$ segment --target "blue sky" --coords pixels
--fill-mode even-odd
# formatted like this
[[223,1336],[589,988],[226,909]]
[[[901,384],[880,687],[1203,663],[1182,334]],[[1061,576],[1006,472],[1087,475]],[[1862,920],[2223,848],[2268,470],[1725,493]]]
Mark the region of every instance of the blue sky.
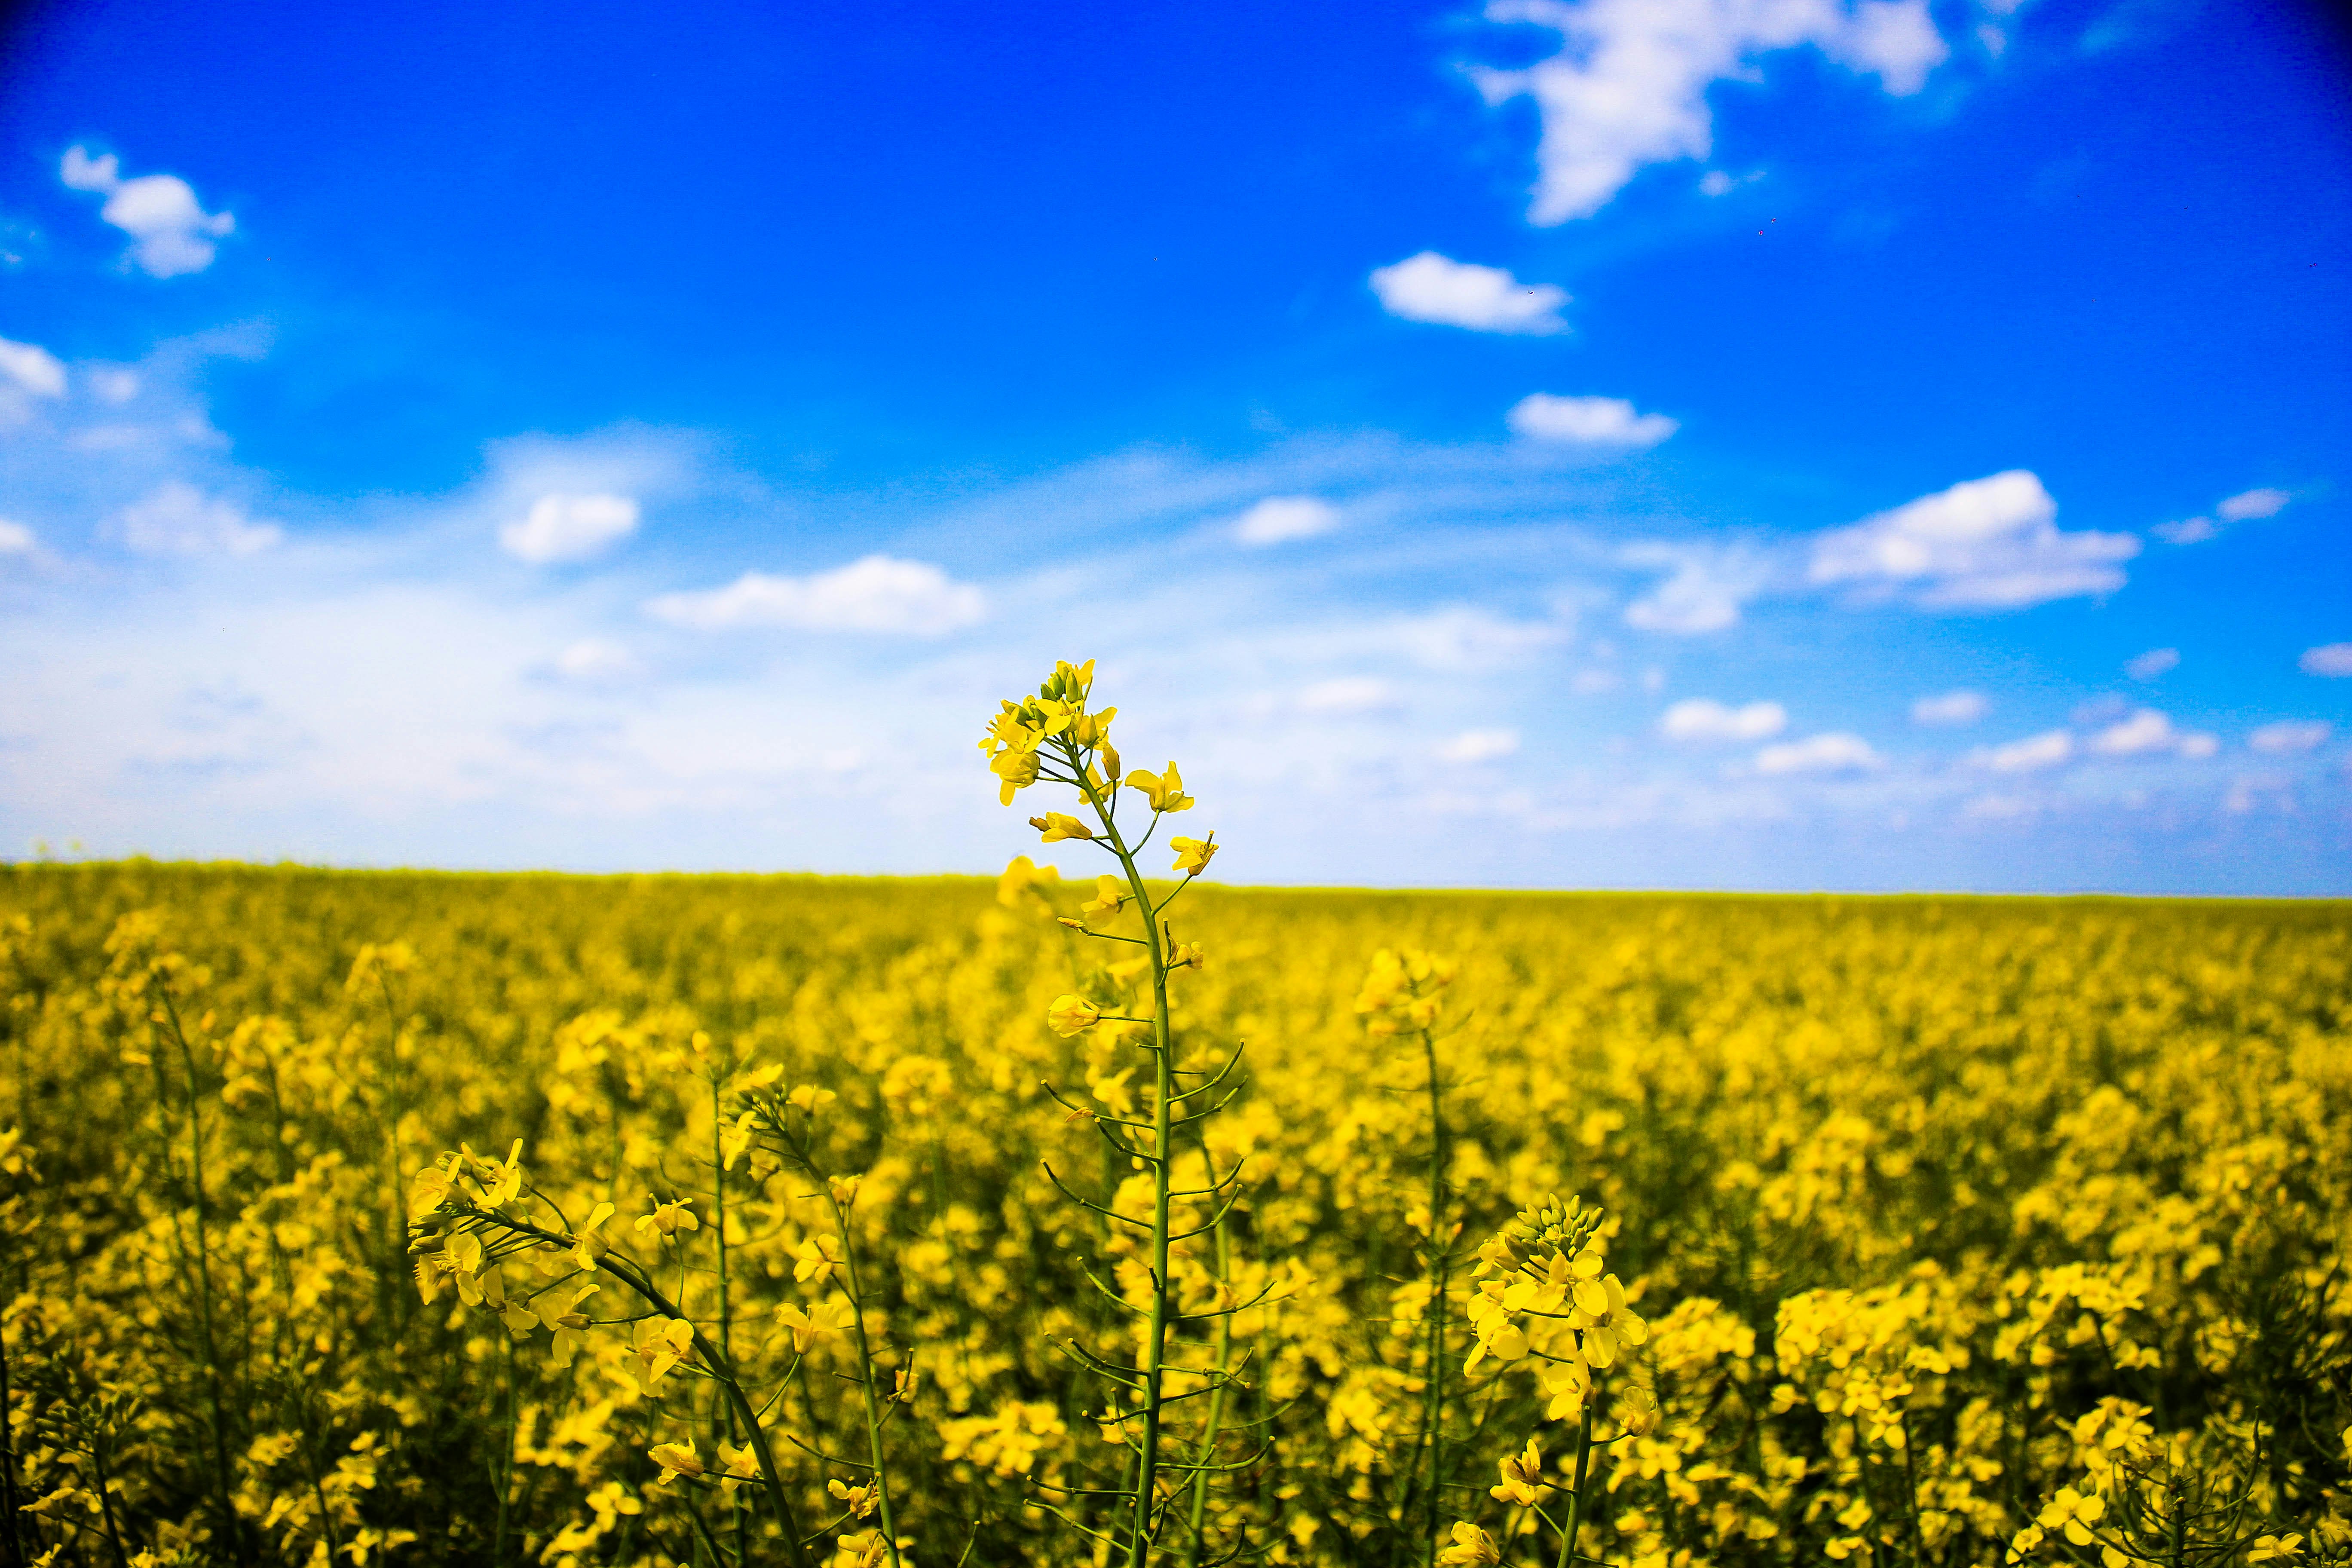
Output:
[[2147,0],[1497,0],[1472,5],[735,7],[346,7],[47,5],[10,13],[0,76],[0,847],[379,864],[981,871],[1032,846],[972,746],[983,714],[1059,657],[1097,657],[1130,763],[1180,758],[1234,880],[1300,883],[2352,893],[2351,135],[2346,40],[2311,7]]

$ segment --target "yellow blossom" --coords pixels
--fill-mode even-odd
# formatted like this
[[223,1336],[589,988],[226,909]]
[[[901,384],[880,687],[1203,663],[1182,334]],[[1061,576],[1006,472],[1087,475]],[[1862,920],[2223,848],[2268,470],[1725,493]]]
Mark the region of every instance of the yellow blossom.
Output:
[[1554,1489],[1541,1481],[1542,1456],[1537,1438],[1530,1436],[1519,1455],[1504,1457],[1499,1462],[1500,1483],[1489,1489],[1494,1499],[1520,1507],[1536,1507],[1554,1494]]
[[1094,830],[1077,818],[1064,813],[1047,812],[1042,816],[1030,818],[1030,825],[1039,830],[1044,842],[1051,843],[1067,839],[1092,840],[1095,837]]
[[1048,1009],[1047,1023],[1055,1032],[1066,1038],[1093,1027],[1100,1019],[1103,1012],[1096,1005],[1076,994],[1065,994],[1055,999]]
[[1172,868],[1192,875],[1202,874],[1220,847],[1213,840],[1198,840],[1182,837],[1170,838],[1169,847],[1178,852]]
[[1091,921],[1118,915],[1129,895],[1118,878],[1105,873],[1097,878],[1096,896],[1080,906],[1082,914]]
[[1501,1562],[1501,1554],[1493,1538],[1485,1531],[1467,1521],[1458,1521],[1451,1528],[1452,1543],[1438,1552],[1435,1560],[1442,1568],[1491,1568]]
[[1182,781],[1176,763],[1171,761],[1161,773],[1157,774],[1140,769],[1126,773],[1126,785],[1145,795],[1155,812],[1174,812],[1189,809],[1194,803],[1193,797],[1184,794]]

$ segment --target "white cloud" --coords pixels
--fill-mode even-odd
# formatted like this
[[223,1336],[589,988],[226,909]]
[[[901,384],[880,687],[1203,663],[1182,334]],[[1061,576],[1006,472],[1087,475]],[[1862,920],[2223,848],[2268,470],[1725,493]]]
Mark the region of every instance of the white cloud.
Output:
[[566,647],[554,659],[555,671],[567,679],[586,683],[610,682],[638,673],[639,664],[625,647],[610,641],[593,637],[578,640]]
[[1234,524],[1234,538],[1245,545],[1262,546],[1318,536],[1336,530],[1342,520],[1335,508],[1317,497],[1268,497],[1254,504]]
[[217,251],[213,240],[234,231],[235,220],[231,213],[205,214],[187,182],[170,174],[152,174],[128,180],[121,177],[118,159],[111,153],[92,159],[82,146],[74,146],[64,156],[59,174],[64,184],[72,188],[103,194],[109,198],[100,213],[102,219],[133,237],[131,256],[143,270],[159,279],[200,271],[210,266]]
[[2299,667],[2305,673],[2329,678],[2352,677],[2352,643],[2336,643],[2310,647],[2300,657]]
[[221,553],[238,556],[253,554],[280,542],[283,531],[275,524],[255,521],[230,500],[206,497],[192,485],[175,480],[163,483],[140,501],[124,508],[111,521],[110,532],[130,550],[142,554],[201,555]]
[[1507,668],[1523,663],[1528,656],[1567,641],[1572,628],[1565,624],[1542,621],[1514,621],[1473,606],[1451,605],[1396,623],[1387,633],[1419,664],[1433,669],[1466,671]]
[[62,396],[68,384],[65,367],[52,353],[37,345],[0,339],[0,375],[24,392],[36,396],[53,398]]
[[972,626],[984,617],[984,599],[978,587],[955,582],[933,564],[874,554],[831,571],[799,578],[749,571],[732,584],[713,590],[664,594],[648,602],[647,611],[657,618],[700,631],[764,624],[809,630],[854,630],[930,637]]
[[2223,521],[2231,522],[2268,518],[2284,509],[2292,499],[2289,493],[2276,489],[2261,488],[2235,495],[2218,503],[2214,511]]
[[1914,723],[1936,726],[1956,726],[1972,723],[1985,716],[1990,706],[1989,700],[1978,692],[1963,689],[1918,699],[1912,704],[1911,714]]
[[86,373],[85,380],[94,395],[103,403],[118,406],[134,400],[141,390],[141,383],[137,374],[129,370],[118,368],[101,368]]
[[24,525],[8,520],[0,519],[0,555],[30,553],[36,546],[36,538],[32,531]]
[[2180,521],[2158,522],[2150,531],[2167,542],[2176,545],[2186,545],[2208,541],[2218,536],[2220,530],[2210,518],[2200,516]]
[[1739,621],[1743,605],[1761,592],[1769,576],[1763,563],[1745,552],[1682,545],[1633,545],[1620,553],[1627,565],[1671,568],[1670,574],[1628,605],[1622,619],[1639,629],[1682,636],[1698,635],[1727,628]]
[[2054,524],[2056,505],[2035,474],[2012,470],[1951,487],[1852,525],[1816,535],[1810,576],[1816,584],[1851,583],[1885,591],[1909,590],[1926,605],[2014,608],[2074,595],[2113,592],[2126,582],[2117,563],[2138,553],[2140,542],[2133,535],[2060,531]]
[[2071,760],[2074,753],[2074,741],[2070,731],[2055,730],[2002,744],[1972,750],[1967,760],[1975,766],[2005,773],[2032,772],[2062,764]]
[[1764,747],[1756,754],[1755,766],[1759,773],[1773,775],[1804,773],[1835,773],[1874,770],[1883,766],[1885,759],[1861,737],[1838,731]]
[[1687,699],[1671,705],[1660,719],[1660,733],[1673,740],[1715,742],[1745,742],[1761,740],[1778,734],[1785,727],[1787,716],[1781,703],[1758,700],[1735,709],[1713,699]]
[[2208,735],[2178,731],[2165,714],[2143,708],[2095,733],[2088,742],[2088,750],[2102,756],[2126,757],[2175,753],[2194,759],[2210,756],[2218,750],[2218,739]]
[[2124,668],[2128,676],[2138,680],[2153,679],[2178,667],[2180,661],[2179,650],[2171,647],[2160,647],[2145,652],[2126,661]]
[[1348,715],[1366,713],[1394,706],[1398,697],[1391,682],[1373,677],[1350,677],[1328,679],[1309,686],[1300,692],[1297,702],[1301,710],[1314,714]]
[[524,518],[501,525],[499,533],[499,544],[508,553],[525,562],[541,564],[583,560],[594,556],[636,530],[640,518],[639,503],[632,498],[605,494],[549,494],[539,497]]
[[1947,52],[1922,0],[1866,0],[1852,7],[1832,0],[1714,0],[1706,5],[1654,0],[1491,0],[1486,14],[1491,21],[1532,23],[1559,33],[1563,49],[1523,70],[1478,70],[1474,77],[1491,104],[1524,94],[1534,99],[1543,121],[1530,221],[1545,226],[1588,216],[1602,207],[1644,164],[1708,155],[1713,142],[1706,89],[1715,79],[1745,75],[1764,53],[1810,43],[1854,69],[1875,73],[1891,94],[1914,93]]
[[1478,729],[1465,731],[1452,738],[1438,747],[1437,754],[1441,760],[1457,763],[1474,763],[1496,760],[1513,754],[1519,749],[1520,738],[1517,731],[1509,729]]
[[2248,739],[2249,745],[2257,752],[2273,754],[2289,754],[2311,751],[2326,742],[2332,732],[2332,725],[2326,721],[2287,721],[2263,725],[2252,731]]
[[1369,280],[1386,310],[1403,319],[1507,333],[1551,335],[1567,330],[1559,310],[1570,300],[1567,292],[1550,284],[1523,284],[1506,269],[1455,261],[1433,251],[1423,251],[1402,262],[1374,269]]
[[1565,396],[1538,393],[1525,397],[1507,413],[1509,427],[1523,437],[1549,441],[1647,447],[1665,440],[1678,429],[1678,421],[1658,413],[1638,414],[1629,400],[1601,396]]

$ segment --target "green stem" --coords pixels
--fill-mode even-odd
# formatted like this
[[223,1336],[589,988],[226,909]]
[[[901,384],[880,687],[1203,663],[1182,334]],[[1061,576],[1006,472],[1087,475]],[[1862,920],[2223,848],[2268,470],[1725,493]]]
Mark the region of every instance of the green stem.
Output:
[[222,1539],[234,1546],[237,1538],[237,1517],[233,1508],[225,1424],[220,1397],[220,1368],[214,1316],[206,1220],[207,1196],[205,1184],[205,1148],[198,1100],[199,1089],[193,1052],[169,990],[159,988],[182,1059],[186,1080],[191,1145],[191,1183],[194,1199],[194,1212],[201,1331],[204,1342],[207,1401],[214,1442],[216,1491],[215,1503],[221,1522]]
[[1442,1088],[1433,1036],[1423,1029],[1432,1124],[1428,1211],[1430,1247],[1431,1295],[1428,1309],[1428,1396],[1424,1422],[1427,1442],[1427,1563],[1434,1568],[1442,1514],[1442,1457],[1444,1399],[1445,1296],[1448,1248],[1442,1220],[1448,1152],[1443,1114]]
[[1591,1414],[1588,1408],[1580,1424],[1571,1498],[1567,1529],[1563,1535],[1557,1568],[1571,1568],[1575,1562],[1575,1546],[1584,1511],[1590,1465],[1591,1429]]
[[860,1381],[869,1454],[877,1491],[877,1514],[892,1568],[900,1568],[900,1558],[882,1440],[880,1403],[875,1384],[875,1368],[869,1346],[863,1306],[864,1295],[856,1259],[856,1249],[849,1234],[847,1213],[827,1191],[840,1240],[860,1364]]
[[1169,1273],[1172,1173],[1171,1124],[1175,1089],[1166,959],[1160,926],[1146,882],[1105,801],[1087,776],[1086,763],[1075,743],[1063,741],[1080,789],[1102,823],[1108,844],[1121,863],[1140,913],[1152,972],[1155,1083],[1154,1139],[1150,1159],[1154,1181],[1154,1206],[1151,1237],[1152,1295],[1142,1369],[1143,1422],[1128,1557],[1129,1568],[1144,1568],[1150,1558],[1162,1418],[1163,1363],[1172,1311]]
[[[1231,1352],[1231,1312],[1221,1313],[1217,1320],[1213,1368],[1214,1383],[1209,1393],[1204,1431],[1199,1447],[1198,1462],[1204,1467],[1213,1463],[1222,1421]],[[1204,1544],[1204,1530],[1210,1478],[1207,1468],[1195,1472],[1183,1568],[1197,1568]],[[1226,1222],[1221,1218],[1214,1226],[1217,1258],[1217,1278],[1222,1283],[1230,1278],[1230,1239]],[[1206,1173],[1213,1180],[1213,1166]]]

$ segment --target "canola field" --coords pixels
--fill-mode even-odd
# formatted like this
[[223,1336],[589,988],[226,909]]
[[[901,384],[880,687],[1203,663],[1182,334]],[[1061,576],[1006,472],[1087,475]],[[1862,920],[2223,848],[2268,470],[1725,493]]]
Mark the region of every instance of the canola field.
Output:
[[[1179,1072],[1246,1046],[1220,1114],[1178,1130],[1162,1460],[1150,1488],[1149,1562],[1549,1563],[1574,1561],[1640,1563],[2343,1561],[2347,1514],[2346,1182],[2352,1177],[2352,922],[2331,904],[1224,892],[1201,885],[1179,905],[1205,960],[1174,966]],[[1093,887],[1039,882],[1021,861],[1003,881],[364,874],[132,864],[0,868],[0,1208],[11,1563],[1124,1563],[1139,1436],[1114,1407],[1129,1402],[1151,1260],[1127,1215],[1150,1214],[1147,1163],[1112,1147],[1150,1121],[1151,1080],[1106,1026],[1058,1033],[1055,998],[1118,995],[1120,958],[1066,925]],[[562,1239],[497,1266],[431,1234],[439,1183]]]

